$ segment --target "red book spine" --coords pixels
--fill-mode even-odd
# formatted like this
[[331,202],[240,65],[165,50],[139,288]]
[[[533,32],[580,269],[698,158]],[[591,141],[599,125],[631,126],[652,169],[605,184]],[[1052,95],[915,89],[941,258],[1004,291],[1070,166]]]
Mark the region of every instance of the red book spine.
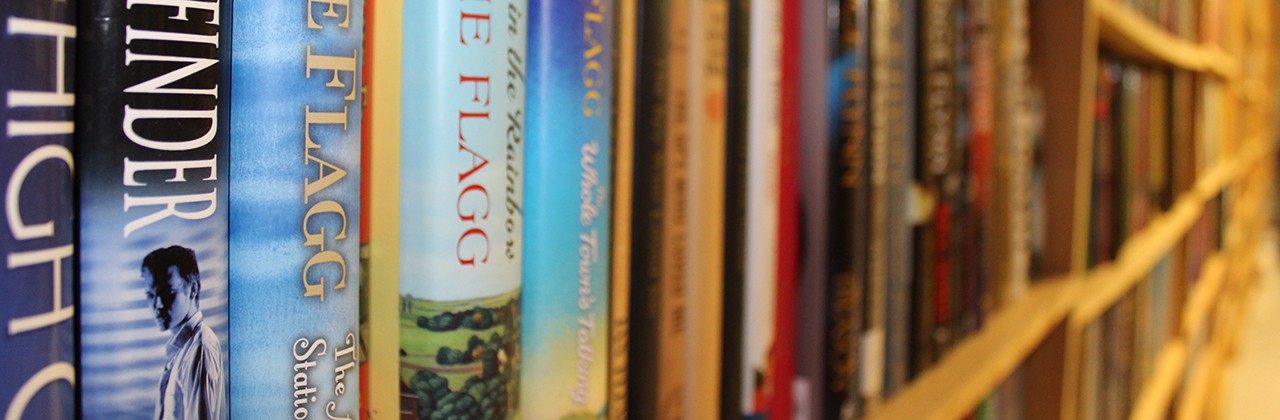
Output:
[[[368,291],[371,285],[368,280],[368,252],[370,229],[370,197],[371,179],[370,175],[372,150],[371,141],[371,100],[370,65],[372,61],[369,54],[373,31],[373,0],[365,0],[365,32],[363,50],[363,61],[361,73],[364,77],[361,81],[363,93],[361,135],[360,202],[359,230],[361,249],[361,266],[359,271],[362,276],[360,284],[362,289],[361,294],[361,335],[366,334]],[[359,416],[360,420],[369,420],[369,406],[368,402],[369,378],[364,336],[361,341],[359,372],[360,405]]]
[[795,364],[797,278],[799,257],[799,192],[797,163],[799,139],[799,104],[798,100],[800,47],[799,42],[800,0],[782,0],[782,33],[779,122],[780,132],[778,253],[777,275],[778,286],[776,295],[775,344],[772,363],[776,374],[774,385],[772,412],[774,418],[790,418],[792,411],[792,386]]

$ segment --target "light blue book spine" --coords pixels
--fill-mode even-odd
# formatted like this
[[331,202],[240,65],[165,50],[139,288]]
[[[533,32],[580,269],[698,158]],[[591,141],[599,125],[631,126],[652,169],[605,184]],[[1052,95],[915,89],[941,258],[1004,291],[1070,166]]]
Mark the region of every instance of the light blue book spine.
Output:
[[497,419],[518,417],[521,356],[521,273],[524,244],[524,159],[527,1],[519,0],[461,1],[406,0],[403,19],[401,230],[400,305],[402,410],[419,418],[476,418]]
[[231,406],[232,418],[309,419],[359,418],[359,394],[357,341],[359,325],[359,249],[361,125],[360,63],[363,34],[363,1],[322,1],[236,0],[228,17],[232,20],[230,120],[231,156],[230,234],[232,363]]
[[530,0],[526,194],[526,241],[538,245],[527,248],[524,263],[524,313],[521,411],[523,418],[560,419],[604,418],[607,394],[608,328],[611,176],[612,4],[609,0]]

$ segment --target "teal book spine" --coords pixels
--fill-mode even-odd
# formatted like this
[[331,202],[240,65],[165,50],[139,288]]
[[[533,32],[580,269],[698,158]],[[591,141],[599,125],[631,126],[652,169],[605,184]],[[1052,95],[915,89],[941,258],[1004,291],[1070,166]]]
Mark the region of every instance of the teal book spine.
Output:
[[222,60],[229,63],[231,170],[230,174],[231,348],[231,418],[356,419],[359,413],[358,341],[360,270],[361,77],[363,9],[361,0],[323,1],[236,0],[227,4],[225,19],[231,23],[231,43]]
[[521,355],[521,295],[524,249],[525,135],[527,0],[445,2],[412,0],[404,3],[402,106],[400,239],[400,364],[402,416],[420,418],[476,418],[497,419],[518,417]]
[[611,193],[611,123],[613,23],[610,0],[578,0],[574,1],[530,0],[526,165],[525,240],[534,245],[525,249],[524,267],[522,347],[526,349],[521,370],[521,415],[526,419],[603,418],[606,409]]

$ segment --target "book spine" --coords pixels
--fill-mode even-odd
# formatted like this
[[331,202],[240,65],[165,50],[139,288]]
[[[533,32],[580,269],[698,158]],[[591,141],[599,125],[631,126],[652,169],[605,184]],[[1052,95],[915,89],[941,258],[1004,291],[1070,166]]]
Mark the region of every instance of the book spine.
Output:
[[873,405],[883,399],[886,380],[886,321],[888,294],[887,261],[887,186],[890,139],[890,119],[889,105],[891,93],[889,83],[894,74],[889,67],[890,29],[892,3],[887,0],[867,0],[869,4],[869,42],[870,96],[869,113],[870,117],[869,138],[869,194],[868,234],[865,319],[866,324],[861,338],[862,370],[860,385],[861,395]]
[[926,0],[922,2],[919,27],[921,57],[919,78],[921,87],[919,148],[916,177],[928,197],[935,197],[936,208],[922,203],[920,211],[929,213],[927,221],[915,229],[916,267],[912,316],[914,320],[911,371],[918,372],[929,366],[937,357],[936,352],[945,348],[945,342],[936,342],[935,328],[945,327],[950,311],[946,306],[952,284],[950,250],[951,243],[953,202],[961,195],[962,180],[955,169],[961,166],[953,158],[955,143],[955,69],[953,30],[955,2],[951,0]]
[[[996,177],[996,194],[1000,209],[992,219],[984,222],[986,231],[992,238],[990,249],[993,253],[984,261],[994,267],[994,280],[998,282],[996,301],[1002,303],[1017,299],[1029,288],[1032,256],[1031,235],[1032,213],[1031,209],[1035,152],[1035,117],[1032,105],[1030,77],[1028,65],[1030,44],[1029,36],[1028,5],[1026,0],[1003,0],[1005,17],[1002,27],[1002,45],[999,51],[1000,96],[998,104],[1005,116],[997,145],[997,159],[1008,163],[996,166],[1001,175]],[[997,217],[1003,213],[1008,217]]]
[[725,217],[724,301],[723,360],[721,403],[722,417],[733,419],[740,418],[744,402],[743,389],[751,384],[753,376],[744,376],[744,363],[745,295],[747,256],[748,162],[749,156],[748,127],[751,92],[754,88],[750,83],[753,72],[750,21],[755,12],[751,0],[729,0],[728,22],[727,108],[726,116]]
[[659,418],[663,402],[661,398],[663,361],[662,330],[666,305],[663,285],[665,245],[664,227],[668,226],[665,200],[674,198],[666,194],[669,161],[667,151],[671,106],[668,100],[670,77],[670,22],[673,5],[671,0],[637,2],[638,26],[634,120],[634,172],[633,187],[634,191],[632,228],[630,318],[628,393],[628,418]]
[[823,378],[823,399],[822,418],[845,418],[858,417],[862,407],[859,391],[859,374],[864,368],[861,358],[862,350],[858,342],[866,320],[864,302],[867,274],[867,232],[869,228],[869,115],[870,85],[867,36],[869,32],[868,2],[864,0],[839,0],[838,18],[833,26],[835,53],[827,75],[828,89],[826,100],[828,119],[827,130],[824,134],[832,149],[828,155],[830,170],[828,216],[829,244],[825,348],[826,372]]
[[747,148],[745,265],[742,331],[742,362],[738,367],[744,380],[739,389],[741,396],[740,412],[745,416],[767,415],[771,412],[778,372],[771,355],[778,351],[774,348],[776,340],[779,249],[780,109],[781,0],[752,0],[749,32],[751,73],[749,79],[747,135],[745,139]]
[[780,38],[779,127],[780,131],[778,197],[778,272],[776,299],[775,342],[775,347],[771,354],[775,377],[774,381],[772,414],[779,417],[794,416],[794,403],[793,387],[795,375],[797,327],[797,310],[799,263],[801,257],[799,208],[798,159],[800,138],[799,79],[801,45],[800,28],[801,0],[783,0],[781,6]]
[[400,146],[401,72],[402,15],[403,1],[371,1],[366,16],[366,62],[373,62],[362,80],[369,81],[365,99],[372,112],[362,122],[362,127],[368,127],[371,139],[371,157],[368,169],[370,204],[361,211],[369,217],[369,265],[362,268],[361,273],[367,272],[370,283],[366,287],[368,299],[367,307],[362,305],[368,316],[367,340],[368,376],[362,372],[361,379],[367,379],[368,387],[360,387],[368,398],[368,405],[362,404],[370,419],[377,420],[401,417],[400,396],[401,391],[399,342],[400,318],[398,309],[399,295]]
[[406,2],[404,8],[403,47],[400,234],[400,365],[403,414],[420,418],[451,416],[495,418],[518,417],[522,322],[522,264],[524,253],[524,163],[527,1],[520,0],[488,2]]
[[[341,8],[310,3],[291,8],[276,7],[270,0],[239,0],[229,7],[233,43],[222,54],[231,65],[230,118],[231,156],[230,235],[231,292],[233,351],[231,399],[233,416],[285,417],[302,415],[340,417],[358,416],[361,261],[362,83],[363,6],[358,1]],[[312,396],[298,403],[295,391]]]
[[530,223],[525,227],[525,240],[539,245],[525,249],[521,347],[526,348],[521,365],[521,415],[530,418],[596,417],[605,414],[607,365],[598,355],[607,355],[608,285],[612,172],[610,143],[613,85],[611,56],[613,45],[612,3],[608,0],[584,1],[568,4],[546,0],[531,0],[529,7],[529,33],[526,138],[526,173],[525,216]]
[[886,10],[888,14],[885,70],[889,73],[883,86],[887,89],[887,142],[885,184],[885,235],[886,327],[885,331],[886,347],[885,396],[891,396],[904,386],[909,378],[912,269],[911,219],[908,214],[908,202],[914,170],[916,127],[916,68],[917,4],[915,0],[902,0],[895,3]]
[[373,108],[369,96],[371,85],[370,69],[374,60],[370,56],[373,38],[368,30],[373,24],[372,19],[374,0],[365,0],[363,7],[364,15],[364,33],[362,47],[364,55],[361,65],[361,138],[360,178],[360,253],[359,272],[360,276],[359,291],[359,346],[357,350],[357,356],[359,364],[359,420],[369,420],[370,416],[369,360],[370,326],[370,301],[371,275],[370,271],[371,257],[370,241],[371,235],[371,213],[370,208],[372,191],[371,180],[373,150],[372,125],[369,123]]
[[[79,186],[80,228],[79,290],[80,400],[82,418],[148,418],[165,415],[207,418],[228,418],[228,307],[228,150],[225,97],[228,88],[223,53],[228,44],[219,1],[190,2],[180,6],[162,2],[125,2],[97,0],[79,3],[76,48],[76,85],[76,161]],[[188,375],[176,375],[169,365],[187,366],[199,364],[205,382],[197,386]],[[173,396],[184,393],[201,396],[199,402],[174,403]],[[198,364],[192,353],[202,354]]]
[[936,285],[937,319],[941,334],[938,343],[938,356],[942,356],[964,337],[964,291],[969,279],[965,277],[965,270],[970,264],[965,258],[965,228],[968,224],[970,183],[968,170],[969,134],[973,132],[973,117],[969,99],[973,96],[973,40],[968,28],[973,22],[973,14],[968,0],[956,0],[953,6],[955,14],[951,26],[955,63],[951,77],[955,84],[955,98],[954,131],[950,137],[951,145],[947,147],[947,171],[943,178],[941,195],[938,199],[946,215],[939,218],[946,221],[935,225],[937,259],[943,262],[933,267],[939,269],[933,281]]
[[684,364],[684,349],[686,333],[686,259],[688,223],[685,214],[687,208],[688,162],[689,80],[688,76],[690,27],[689,4],[692,0],[670,0],[666,10],[667,20],[661,24],[668,33],[666,37],[665,90],[659,93],[666,95],[664,121],[659,127],[665,131],[661,158],[664,162],[661,189],[662,198],[660,208],[662,219],[657,235],[662,242],[659,253],[659,276],[660,310],[657,324],[659,357],[657,377],[658,419],[679,419],[684,413],[684,376],[687,370]]
[[847,317],[840,318],[839,330],[832,329],[827,321],[828,302],[848,298],[848,290],[836,288],[838,295],[827,291],[836,282],[828,274],[830,241],[835,235],[829,235],[828,230],[836,231],[828,207],[833,201],[836,189],[830,162],[836,160],[839,150],[830,124],[840,118],[838,108],[827,104],[836,81],[827,79],[834,65],[836,46],[833,42],[838,34],[837,15],[827,16],[829,6],[839,14],[839,2],[834,0],[804,2],[801,6],[799,35],[801,48],[799,52],[799,165],[797,169],[799,178],[801,250],[797,287],[796,350],[796,366],[794,386],[794,418],[821,418],[835,416],[825,414],[827,376],[830,369],[842,369],[848,365],[848,344],[844,345],[838,361],[827,360],[828,331],[844,335],[849,345],[851,330]]
[[74,188],[76,160],[73,154],[73,105],[76,101],[75,69],[76,63],[76,2],[46,1],[10,2],[0,7],[0,53],[9,58],[0,67],[0,85],[9,100],[0,111],[0,118],[5,124],[4,141],[0,145],[0,183],[5,223],[0,223],[0,254],[8,261],[0,270],[9,290],[0,299],[0,320],[4,328],[0,338],[0,352],[8,356],[0,371],[0,413],[6,418],[76,419],[75,296],[75,201]]
[[996,116],[999,111],[998,85],[999,13],[996,0],[974,0],[969,2],[967,21],[969,56],[969,87],[967,101],[969,130],[962,149],[955,153],[960,156],[967,155],[965,172],[969,181],[966,186],[966,198],[954,201],[963,208],[956,242],[965,244],[962,250],[958,249],[954,252],[966,261],[961,268],[958,281],[953,300],[951,329],[953,342],[967,331],[975,328],[985,300],[987,309],[992,308],[1000,283],[994,276],[992,258],[1004,260],[1004,256],[993,257],[992,244],[995,234],[990,228],[992,220],[1003,218],[1002,208],[995,204],[999,179],[995,168],[998,132],[1001,119]]
[[720,418],[722,413],[719,401],[721,393],[723,317],[725,169],[725,126],[728,12],[728,0],[689,1],[691,21],[688,100],[690,117],[687,143],[688,167],[685,216],[688,226],[684,258],[687,264],[685,283],[688,304],[685,316],[687,328],[682,351],[684,355],[684,418]]
[[1114,242],[1111,223],[1114,204],[1113,191],[1114,165],[1112,108],[1115,80],[1112,66],[1100,59],[1096,79],[1094,112],[1095,126],[1093,135],[1092,194],[1092,206],[1089,225],[1090,238],[1089,265],[1092,266],[1109,261],[1114,258]]
[[629,412],[630,331],[632,283],[633,220],[635,147],[634,137],[636,93],[637,5],[636,0],[616,0],[614,11],[616,26],[613,54],[616,93],[612,107],[614,164],[613,183],[613,217],[611,253],[609,357],[607,416],[613,420],[626,419]]

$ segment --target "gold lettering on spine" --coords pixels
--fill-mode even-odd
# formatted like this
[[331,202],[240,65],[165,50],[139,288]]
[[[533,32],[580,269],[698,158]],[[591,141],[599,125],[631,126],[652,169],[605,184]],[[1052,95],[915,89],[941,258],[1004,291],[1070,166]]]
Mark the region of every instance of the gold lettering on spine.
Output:
[[[345,289],[348,275],[346,256],[334,249],[338,243],[347,239],[348,219],[344,203],[329,197],[318,197],[322,192],[346,179],[347,169],[342,167],[344,160],[332,155],[326,155],[325,145],[350,140],[349,125],[351,106],[344,105],[340,110],[318,110],[313,104],[305,104],[304,109],[304,123],[302,128],[303,150],[303,164],[309,168],[315,164],[315,177],[304,177],[302,202],[310,206],[300,222],[303,246],[316,248],[301,270],[302,296],[324,302],[327,293]],[[317,51],[309,43],[302,54],[305,59],[305,78],[309,80],[315,76],[324,82],[323,88],[308,96],[328,95],[336,91],[341,94],[344,101],[351,102],[357,98],[359,49],[352,49],[350,55],[341,54],[332,55]],[[307,15],[306,26],[319,38],[323,32],[342,31],[351,27],[352,0],[306,0],[305,11]],[[305,413],[307,408],[297,407]]]

